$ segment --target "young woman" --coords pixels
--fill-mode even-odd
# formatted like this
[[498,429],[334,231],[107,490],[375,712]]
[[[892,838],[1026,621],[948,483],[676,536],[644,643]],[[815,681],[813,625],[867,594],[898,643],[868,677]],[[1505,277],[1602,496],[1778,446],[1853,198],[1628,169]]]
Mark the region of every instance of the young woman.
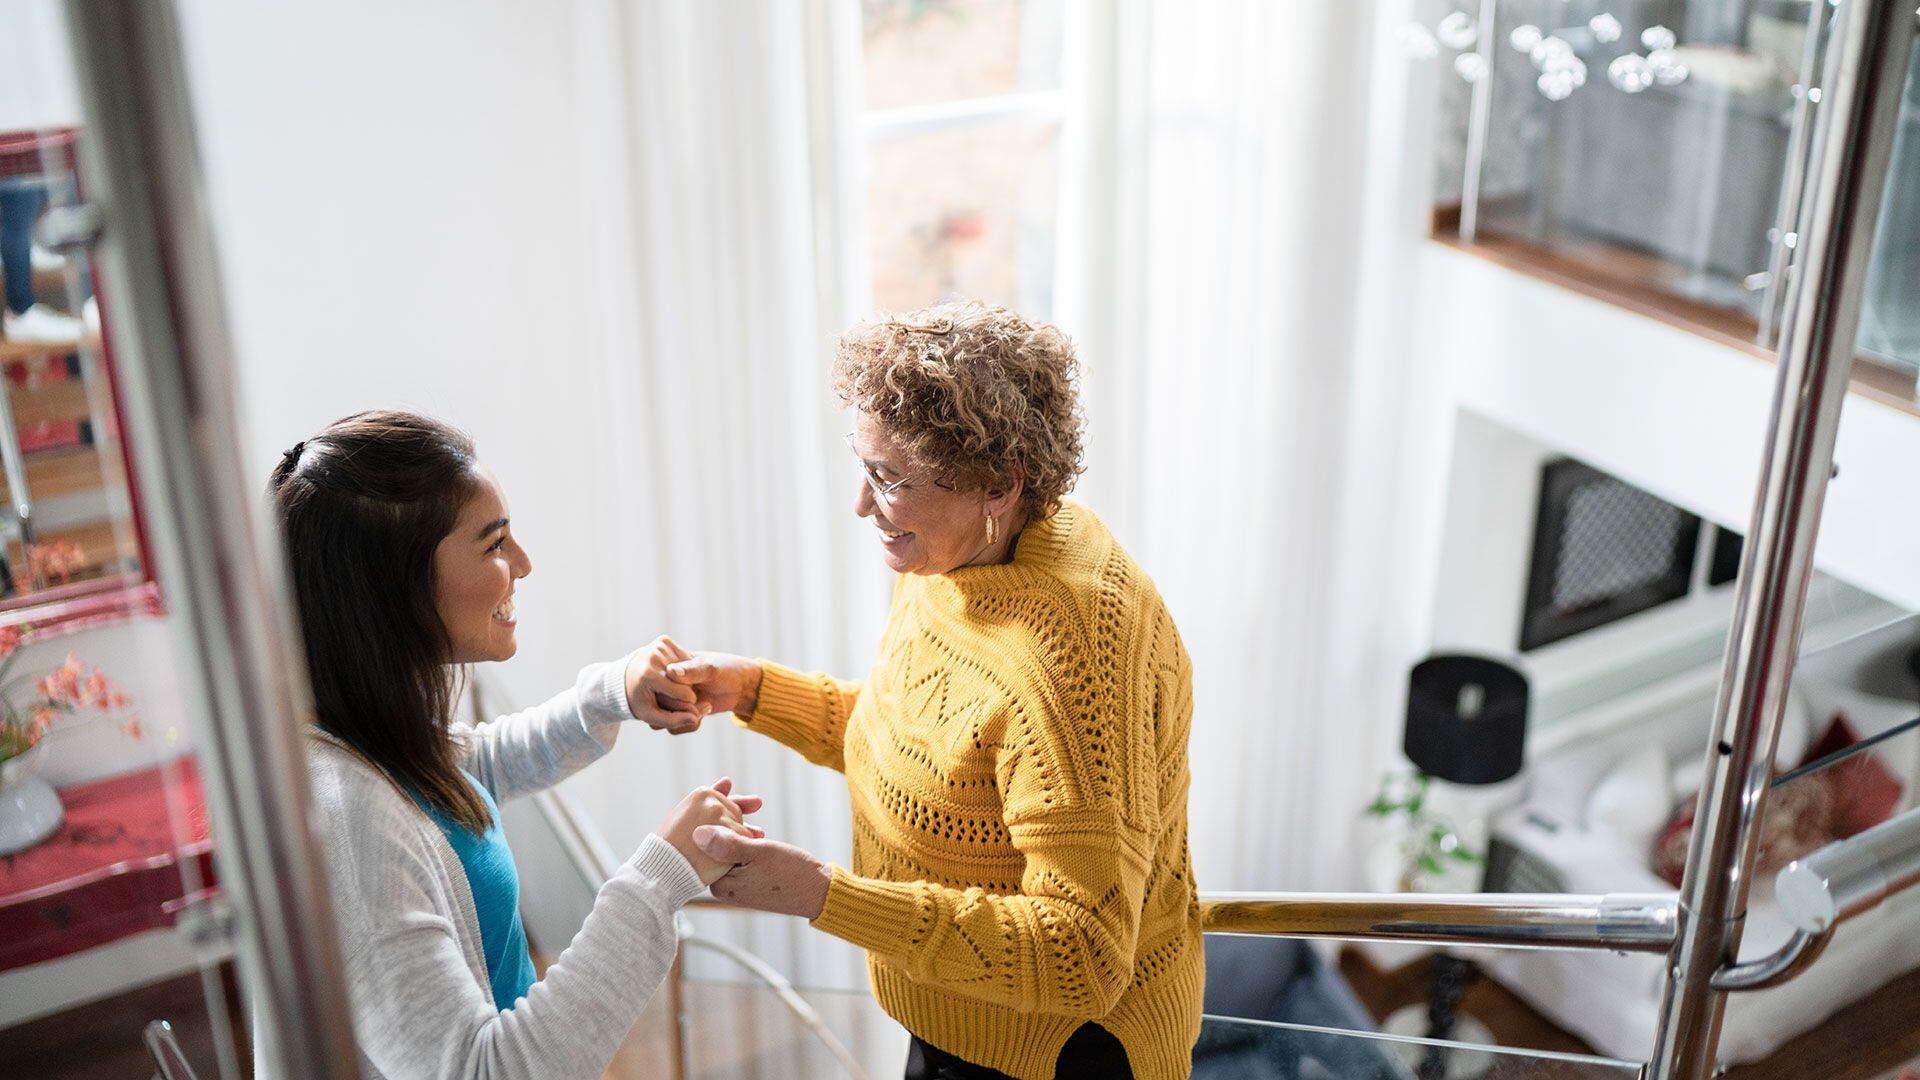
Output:
[[314,696],[310,765],[316,829],[325,850],[364,1075],[374,1077],[598,1078],[665,974],[677,950],[673,913],[731,866],[700,853],[691,836],[703,824],[759,837],[743,819],[761,800],[732,794],[728,779],[689,794],[602,888],[581,931],[536,981],[518,909],[519,878],[500,826],[498,802],[550,786],[606,753],[624,722],[642,715],[657,727],[698,726],[690,692],[665,683],[664,666],[687,656],[664,638],[617,662],[587,666],[572,688],[533,708],[476,727],[452,719],[461,665],[509,659],[517,649],[513,592],[532,565],[512,534],[505,498],[464,434],[432,419],[400,412],[365,412],[342,419],[285,452],[270,487],[288,550]]

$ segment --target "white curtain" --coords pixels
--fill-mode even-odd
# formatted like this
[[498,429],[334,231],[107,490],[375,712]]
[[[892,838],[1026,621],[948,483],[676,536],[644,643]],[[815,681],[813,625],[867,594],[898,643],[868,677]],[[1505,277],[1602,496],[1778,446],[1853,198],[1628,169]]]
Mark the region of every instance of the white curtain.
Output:
[[[581,210],[592,253],[592,353],[604,358],[605,381],[592,409],[607,547],[594,561],[609,571],[601,591],[578,602],[603,606],[614,638],[638,642],[668,631],[685,647],[735,651],[850,675],[864,672],[884,618],[888,582],[869,532],[850,512],[856,487],[828,377],[835,338],[865,303],[864,269],[843,238],[856,230],[848,82],[858,75],[857,9],[837,3],[588,0],[580,5],[579,142],[590,154]],[[676,794],[726,773],[769,800],[763,817],[772,833],[839,862],[849,858],[850,827],[843,779],[720,717],[680,739],[637,733],[621,740],[611,760],[576,779],[571,787],[619,851],[637,843]],[[711,914],[702,928],[740,941],[803,983],[865,987],[858,952],[787,918]]]
[[1061,283],[1061,321],[1084,351],[1091,418],[1090,466],[1081,490],[1161,587],[1195,662],[1192,820],[1197,876],[1203,890],[1355,888],[1360,883],[1359,812],[1394,756],[1406,668],[1424,645],[1441,431],[1432,379],[1408,344],[1400,254],[1419,240],[1420,176],[1408,176],[1408,150],[1387,139],[1406,100],[1402,66],[1378,52],[1374,5],[1262,0],[1144,0],[1083,8],[1069,70],[1080,92],[1075,159]]

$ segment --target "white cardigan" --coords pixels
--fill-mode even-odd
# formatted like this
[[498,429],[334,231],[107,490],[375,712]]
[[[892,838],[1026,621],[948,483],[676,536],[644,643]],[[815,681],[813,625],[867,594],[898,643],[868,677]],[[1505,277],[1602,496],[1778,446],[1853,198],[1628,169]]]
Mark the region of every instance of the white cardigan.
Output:
[[[597,1079],[671,966],[678,947],[673,914],[705,888],[688,862],[659,836],[650,836],[602,888],[582,928],[540,981],[509,1011],[495,1009],[477,919],[464,869],[440,829],[396,784],[339,741],[316,730],[308,743],[315,832],[325,853],[363,1074],[377,1078]],[[463,766],[501,802],[550,786],[606,753],[629,714],[622,661],[585,667],[574,687],[533,708],[482,725],[454,724],[453,735],[467,748]],[[258,1075],[267,1075],[271,1054],[261,1053]]]

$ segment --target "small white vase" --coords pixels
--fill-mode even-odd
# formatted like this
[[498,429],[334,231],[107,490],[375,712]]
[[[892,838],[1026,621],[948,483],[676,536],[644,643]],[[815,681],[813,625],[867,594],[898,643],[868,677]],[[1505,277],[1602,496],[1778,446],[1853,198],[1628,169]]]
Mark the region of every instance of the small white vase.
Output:
[[54,789],[38,776],[40,748],[36,748],[0,764],[0,855],[9,855],[33,846],[48,838],[59,828],[64,818],[64,809]]

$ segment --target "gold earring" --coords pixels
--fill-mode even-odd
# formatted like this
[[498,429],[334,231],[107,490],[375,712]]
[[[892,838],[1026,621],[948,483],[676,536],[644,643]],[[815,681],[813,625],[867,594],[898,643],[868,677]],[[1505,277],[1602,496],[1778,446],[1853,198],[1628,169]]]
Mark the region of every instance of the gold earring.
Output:
[[995,543],[997,538],[997,527],[995,519],[990,512],[986,515],[986,530],[987,542],[990,546]]

